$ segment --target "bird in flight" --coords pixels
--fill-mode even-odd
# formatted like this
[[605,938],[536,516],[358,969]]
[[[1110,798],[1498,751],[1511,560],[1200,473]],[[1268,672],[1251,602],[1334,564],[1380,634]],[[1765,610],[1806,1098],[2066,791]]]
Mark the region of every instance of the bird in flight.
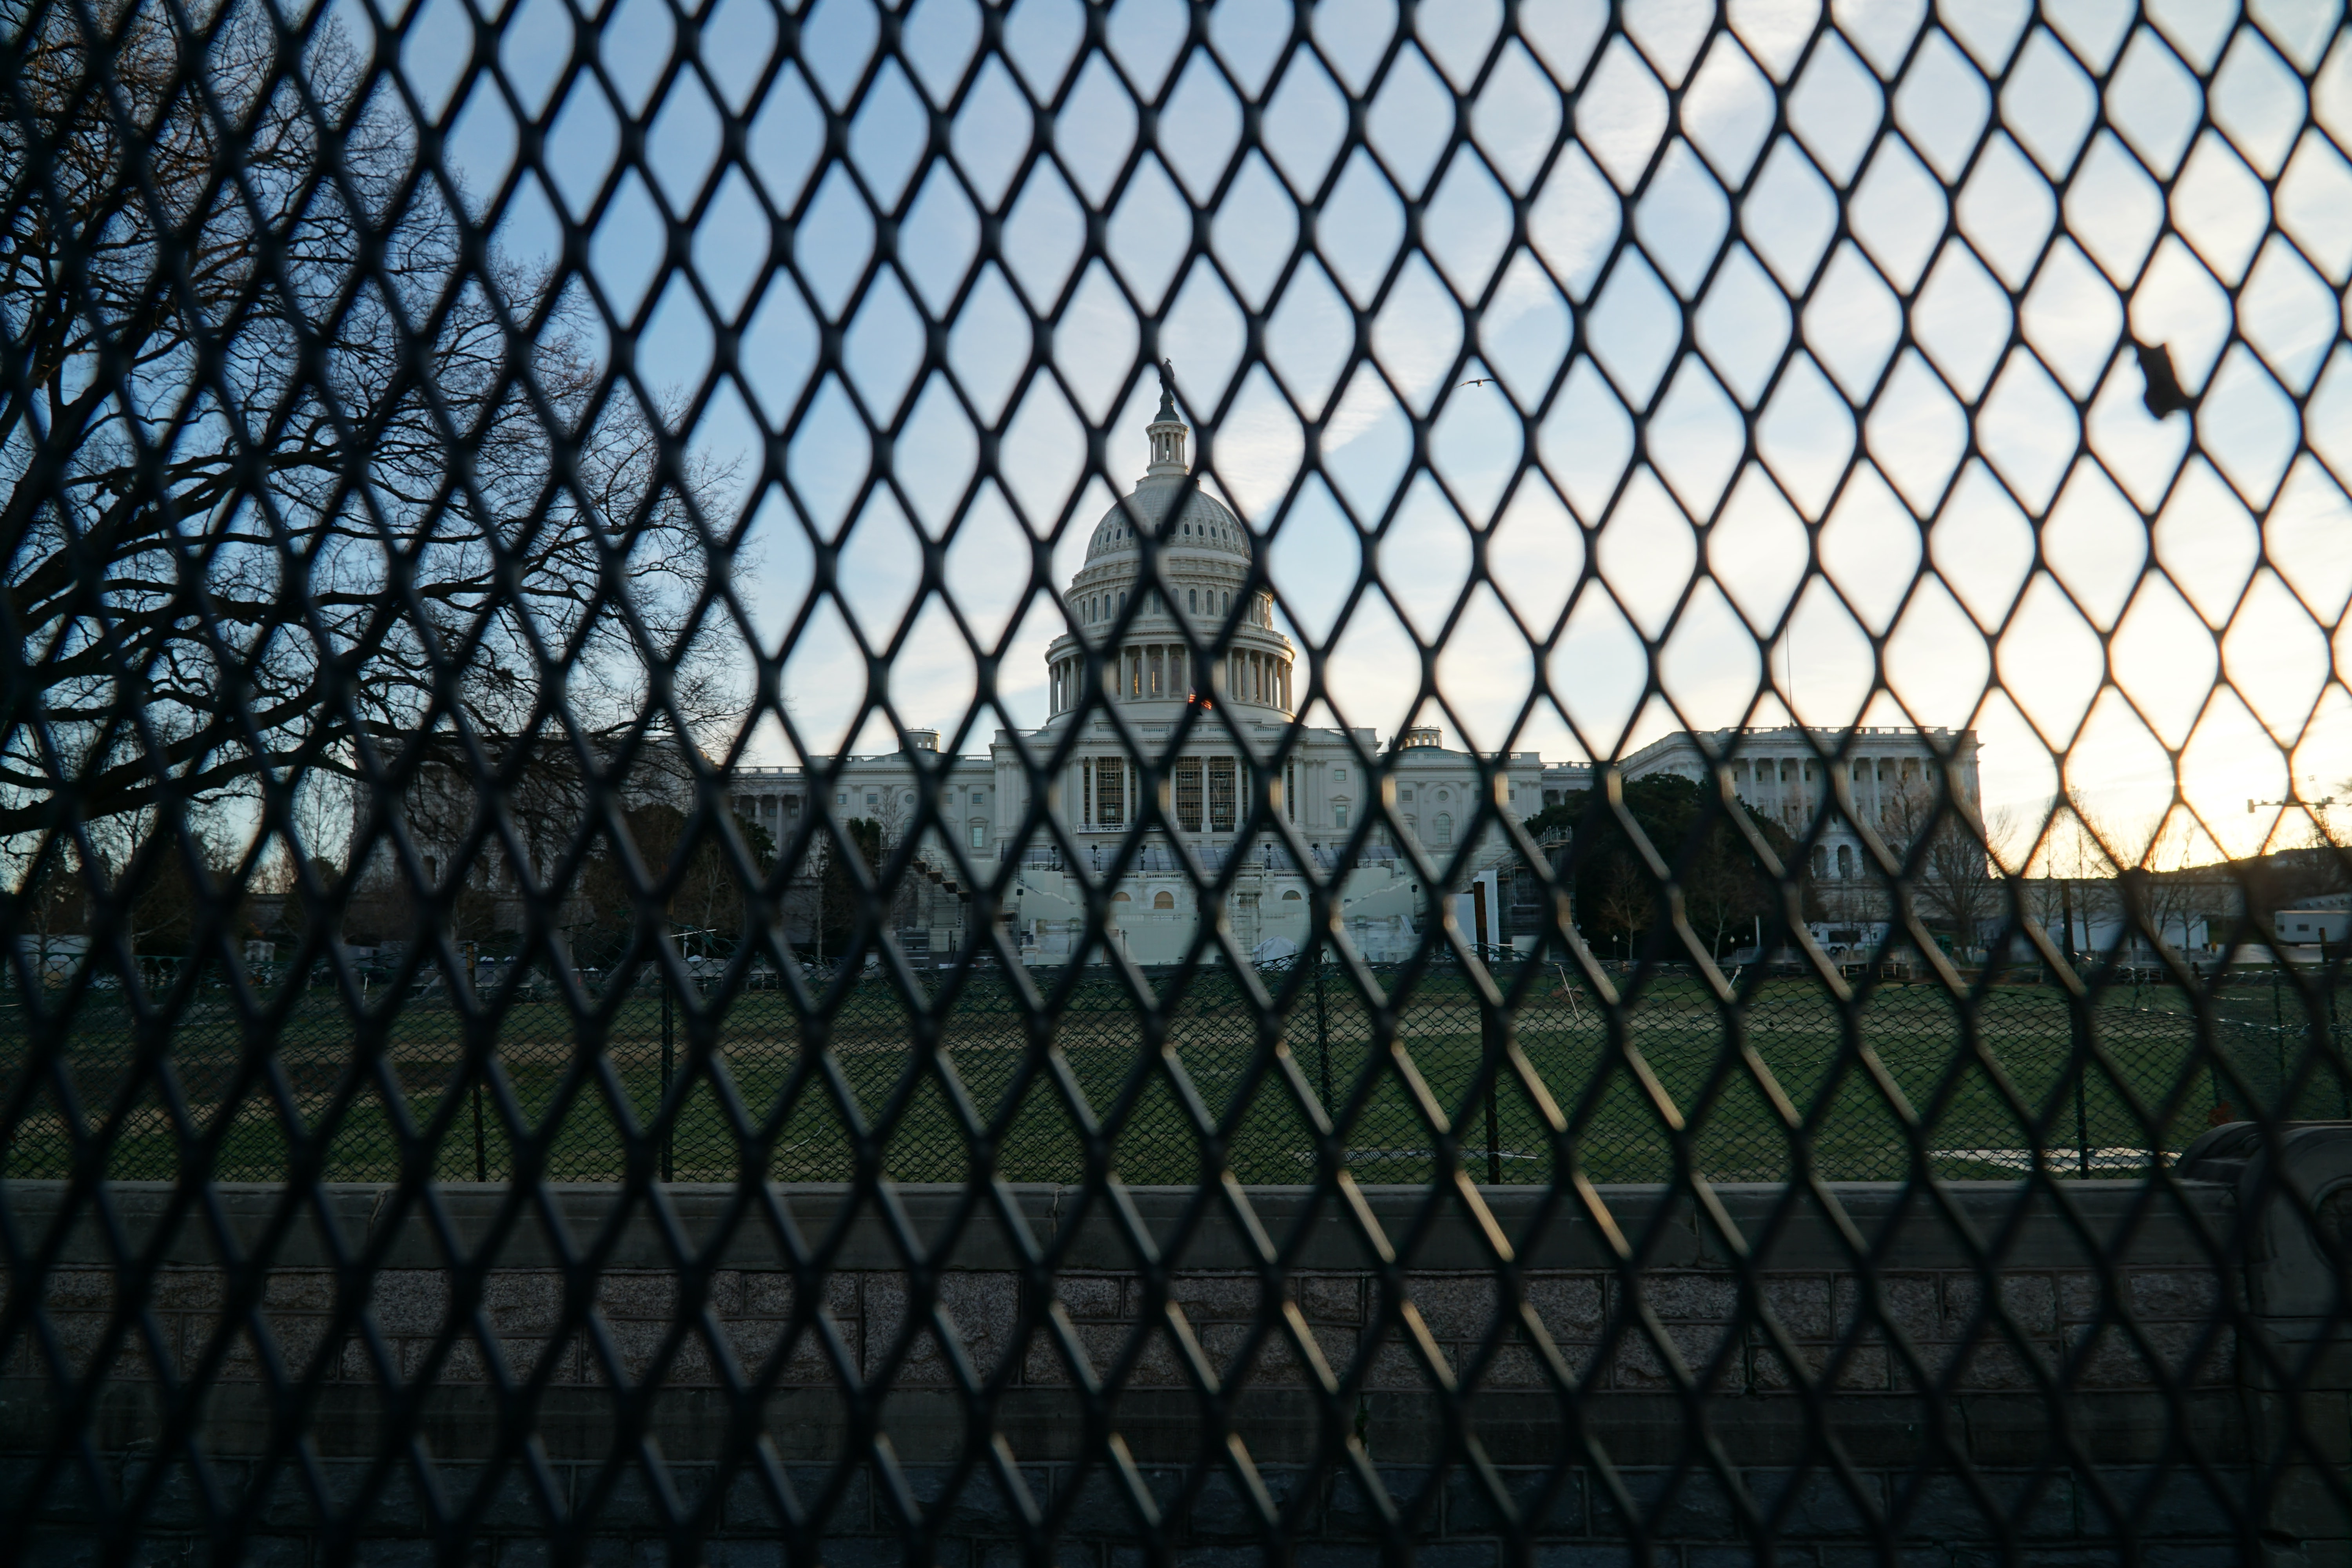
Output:
[[1459,384],[1465,387],[1496,384],[1496,378],[1488,377],[1470,380]]

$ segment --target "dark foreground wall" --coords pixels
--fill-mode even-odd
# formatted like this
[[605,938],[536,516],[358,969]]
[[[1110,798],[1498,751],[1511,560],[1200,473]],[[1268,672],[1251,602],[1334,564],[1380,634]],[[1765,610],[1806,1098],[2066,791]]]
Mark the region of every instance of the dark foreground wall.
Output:
[[1203,1566],[1276,1532],[1309,1559],[1371,1560],[1381,1546],[1455,1568],[1535,1554],[1549,1568],[1653,1557],[1700,1568],[1771,1542],[1782,1560],[1832,1568],[1895,1552],[1916,1562],[2341,1563],[2352,1559],[2340,1215],[2352,1196],[2348,1130],[2305,1127],[2271,1161],[2227,1129],[2158,1181],[1719,1189],[1713,1213],[1654,1188],[1460,1193],[1363,1188],[1361,1207],[1313,1206],[1302,1190],[1139,1189],[1129,1213],[1072,1212],[1069,1190],[902,1188],[887,1212],[839,1188],[556,1189],[543,1206],[499,1188],[444,1187],[436,1211],[400,1210],[390,1188],[220,1189],[215,1207],[188,1210],[170,1186],[6,1186],[11,1243],[0,1503],[30,1562],[97,1562],[136,1518],[156,1555],[268,1562],[779,1562],[1013,1563],[1054,1530],[1054,1561],[1122,1568],[1153,1535]]

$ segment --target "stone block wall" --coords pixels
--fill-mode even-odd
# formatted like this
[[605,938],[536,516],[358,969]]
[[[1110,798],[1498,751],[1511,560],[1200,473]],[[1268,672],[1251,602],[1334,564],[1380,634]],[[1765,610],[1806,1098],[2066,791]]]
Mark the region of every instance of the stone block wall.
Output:
[[[667,1226],[613,1189],[566,1189],[559,1236],[516,1217],[502,1189],[444,1190],[462,1247],[375,1189],[343,1189],[298,1224],[273,1189],[227,1194],[230,1229],[277,1237],[257,1301],[164,1187],[110,1194],[133,1265],[58,1193],[46,1195],[58,1257],[39,1277],[13,1271],[0,1382],[0,1514],[26,1523],[27,1561],[97,1562],[114,1514],[134,1499],[154,1550],[297,1564],[437,1557],[521,1565],[577,1549],[597,1561],[1014,1563],[1047,1521],[1057,1563],[1138,1568],[1147,1508],[1184,1562],[1213,1568],[1266,1537],[1269,1509],[1303,1560],[1362,1561],[1403,1548],[1443,1568],[1485,1568],[1534,1551],[1548,1568],[1633,1559],[1702,1568],[1770,1542],[1780,1560],[1826,1568],[1891,1554],[1922,1563],[2344,1561],[2352,1532],[2323,1459],[2348,1405],[2318,1377],[2286,1376],[2264,1303],[2279,1300],[2273,1219],[2249,1226],[2242,1182],[2188,1180],[2160,1195],[2137,1183],[2070,1183],[2063,1205],[2019,1184],[1958,1187],[1940,1220],[1895,1188],[1837,1188],[1840,1226],[1775,1189],[1725,1189],[1728,1230],[1658,1189],[1602,1189],[1601,1215],[1561,1221],[1528,1193],[1485,1194],[1490,1230],[1462,1213],[1414,1228],[1425,1192],[1371,1192],[1373,1230],[1290,1189],[1247,1194],[1279,1263],[1244,1226],[1198,1216],[1188,1191],[1136,1194],[1168,1269],[1159,1296],[1130,1234],[1049,1188],[1020,1193],[1025,1239],[968,1210],[960,1190],[901,1190],[917,1233],[944,1238],[918,1255],[840,1188],[780,1191],[799,1237],[744,1219],[728,1189],[671,1190]],[[18,1184],[5,1192],[18,1236],[39,1234],[45,1194]],[[559,1259],[585,1240],[605,1248],[602,1271],[566,1272]],[[1108,1419],[1133,1468],[1114,1473],[1090,1415]],[[831,1268],[793,1263],[823,1237]]]

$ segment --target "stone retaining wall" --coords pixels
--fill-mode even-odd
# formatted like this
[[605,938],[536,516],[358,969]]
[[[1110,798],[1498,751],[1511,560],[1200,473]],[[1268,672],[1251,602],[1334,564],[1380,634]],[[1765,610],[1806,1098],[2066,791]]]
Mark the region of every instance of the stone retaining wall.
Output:
[[[1267,1507],[1305,1551],[1413,1547],[1424,1561],[1470,1568],[1538,1547],[1549,1568],[1623,1559],[1629,1546],[1690,1568],[1761,1540],[1817,1568],[1895,1547],[1934,1560],[2235,1562],[2258,1550],[2304,1562],[2346,1560],[2342,1461],[2351,1458],[2337,1279],[2312,1283],[2312,1216],[2352,1198],[2347,1142],[2331,1128],[2305,1137],[2294,1205],[2278,1202],[2279,1166],[2183,1165],[2218,1180],[1948,1186],[1946,1210],[1890,1186],[1834,1188],[1834,1212],[1772,1188],[1724,1188],[1719,1219],[1657,1189],[1606,1189],[1573,1214],[1527,1190],[1496,1190],[1430,1216],[1422,1189],[1369,1190],[1363,1215],[1318,1210],[1301,1190],[1253,1190],[1247,1224],[1182,1189],[1136,1193],[1136,1233],[1055,1188],[1017,1190],[1009,1215],[972,1209],[960,1189],[903,1189],[897,1217],[859,1209],[844,1189],[777,1189],[772,1209],[722,1188],[669,1190],[660,1223],[612,1188],[562,1188],[551,1216],[509,1208],[503,1189],[445,1188],[442,1221],[399,1211],[386,1190],[345,1187],[290,1225],[282,1192],[224,1189],[216,1220],[174,1215],[168,1186],[109,1191],[131,1264],[61,1189],[5,1188],[17,1253],[57,1240],[38,1312],[9,1295],[0,1374],[0,1511],[37,1521],[39,1555],[93,1560],[126,1496],[164,1541],[289,1564],[457,1548],[520,1564],[562,1551],[666,1551],[673,1507],[709,1563],[782,1562],[795,1542],[834,1563],[1017,1561],[1026,1516],[1057,1521],[1059,1563],[1124,1568],[1147,1505],[1204,1568],[1264,1534]],[[1084,1386],[1106,1382],[1133,1487],[1106,1468]],[[239,1301],[223,1249],[271,1258],[259,1300]],[[538,1458],[520,1466],[500,1414],[522,1407]],[[42,1464],[68,1435],[89,1439],[87,1463]],[[561,1257],[602,1256],[575,1300]],[[1164,1298],[1136,1261],[1142,1245],[1168,1258]],[[307,1453],[282,1441],[287,1402],[299,1401]],[[176,1417],[186,1417],[207,1465],[191,1468]],[[2000,1301],[1984,1301],[1985,1260],[1997,1260]]]

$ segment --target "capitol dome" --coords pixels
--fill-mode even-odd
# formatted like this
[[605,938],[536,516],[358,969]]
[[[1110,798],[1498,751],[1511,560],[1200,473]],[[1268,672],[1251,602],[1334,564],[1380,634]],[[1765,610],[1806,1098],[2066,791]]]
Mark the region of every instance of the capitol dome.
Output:
[[[1112,700],[1183,702],[1205,696],[1288,711],[1293,654],[1288,641],[1275,626],[1271,595],[1251,584],[1256,541],[1228,507],[1202,490],[1188,467],[1185,426],[1164,374],[1160,406],[1148,428],[1151,462],[1131,491],[1108,509],[1089,537],[1085,563],[1068,584],[1066,602],[1071,626],[1048,649],[1051,711],[1056,718],[1083,703],[1092,668]],[[1195,670],[1180,628],[1202,643],[1226,642],[1227,653],[1214,671]],[[1144,593],[1142,539],[1148,534],[1154,543],[1159,589]]]
[[[1089,540],[1086,559],[1090,566],[1109,557],[1137,555],[1139,531],[1150,531],[1164,550],[1202,552],[1227,556],[1245,567],[1252,556],[1254,542],[1249,531],[1231,510],[1201,489],[1190,477],[1186,450],[1188,429],[1175,409],[1172,390],[1163,380],[1160,405],[1148,431],[1152,457],[1150,466],[1128,496],[1114,503],[1098,521]],[[1172,521],[1169,515],[1180,496],[1184,499],[1181,512]]]

